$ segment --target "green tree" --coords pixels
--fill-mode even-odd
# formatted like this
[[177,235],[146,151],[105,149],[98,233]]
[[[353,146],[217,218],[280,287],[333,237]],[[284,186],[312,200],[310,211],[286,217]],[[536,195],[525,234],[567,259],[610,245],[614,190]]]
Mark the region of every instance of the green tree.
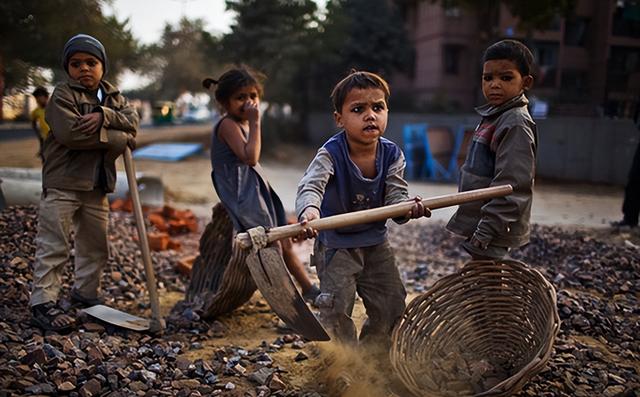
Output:
[[146,73],[155,77],[153,83],[144,89],[148,96],[162,98],[176,98],[183,90],[194,91],[203,91],[201,82],[204,77],[218,74],[220,70],[220,64],[217,59],[219,39],[204,30],[204,21],[200,19],[190,20],[183,17],[176,27],[166,23],[160,42],[144,48],[143,54]]
[[343,66],[357,68],[388,75],[396,71],[407,72],[413,57],[413,50],[407,36],[403,20],[394,4],[386,0],[330,0],[327,5],[328,12],[325,25],[323,30],[326,35],[333,36],[334,45],[341,55],[341,62]]
[[267,74],[265,97],[270,103],[289,104],[297,120],[296,131],[306,126],[308,115],[312,109],[320,108],[326,110],[329,106],[329,96],[332,85],[352,68],[371,70],[389,77],[393,72],[406,70],[411,64],[413,51],[403,26],[403,22],[395,6],[387,0],[329,0],[325,14],[320,15],[314,0],[226,0],[227,9],[237,14],[230,32],[223,37],[221,57],[227,62],[247,64]]
[[271,104],[290,105],[295,117],[286,121],[269,118],[265,120],[265,128],[287,138],[300,138],[299,129],[305,125],[309,110],[310,70],[317,57],[314,47],[318,25],[317,6],[313,0],[226,0],[227,9],[234,12],[236,16],[231,28],[231,32],[223,36],[221,46],[221,56],[224,61],[231,64],[245,64],[267,75],[265,83],[265,99]]
[[304,83],[300,73],[307,69],[313,54],[309,51],[317,24],[317,5],[311,0],[226,0],[227,10],[235,12],[236,16],[230,32],[222,38],[222,56],[225,61],[235,64],[246,64],[266,74],[268,78],[265,84],[266,99],[276,103],[288,103],[295,108],[299,107],[305,88],[293,83]]
[[138,66],[137,44],[127,26],[128,20],[120,21],[113,16],[106,16],[102,11],[102,7],[106,0],[4,0],[0,2],[0,14],[2,18],[0,25],[0,97],[0,120],[2,120],[2,97],[7,89],[20,90],[42,78],[38,68],[46,68],[53,69],[57,77],[61,76],[60,57],[64,43],[72,36],[78,33],[85,33],[93,35],[105,45],[110,63],[109,79],[114,80],[125,67],[134,69]]
[[393,2],[386,0],[328,0],[326,17],[320,27],[317,41],[319,45],[314,49],[318,54],[313,77],[315,91],[324,94],[315,98],[314,107],[326,109],[329,105],[328,96],[332,86],[352,69],[365,70],[377,73],[388,79],[396,72],[410,72],[413,64],[414,50],[408,37],[400,11]]

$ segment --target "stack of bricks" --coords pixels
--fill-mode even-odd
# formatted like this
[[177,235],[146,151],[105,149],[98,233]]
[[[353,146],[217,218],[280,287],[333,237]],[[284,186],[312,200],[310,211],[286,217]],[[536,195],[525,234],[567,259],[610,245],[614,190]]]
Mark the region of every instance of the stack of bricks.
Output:
[[176,250],[180,248],[180,243],[170,238],[172,236],[189,233],[194,233],[198,231],[198,226],[196,216],[189,210],[178,210],[165,205],[162,209],[148,213],[147,217],[149,221],[155,228],[158,232],[149,233],[149,241],[151,249],[158,251],[169,249]]
[[[147,232],[150,249],[156,251],[161,251],[169,249],[180,250],[181,243],[170,237],[172,236],[189,233],[194,233],[198,231],[198,226],[197,219],[191,210],[178,210],[172,207],[165,205],[163,208],[152,211],[143,206],[143,211],[151,224],[155,230]],[[130,198],[126,200],[116,199],[110,206],[113,211],[119,210],[123,211],[132,212],[132,206]]]

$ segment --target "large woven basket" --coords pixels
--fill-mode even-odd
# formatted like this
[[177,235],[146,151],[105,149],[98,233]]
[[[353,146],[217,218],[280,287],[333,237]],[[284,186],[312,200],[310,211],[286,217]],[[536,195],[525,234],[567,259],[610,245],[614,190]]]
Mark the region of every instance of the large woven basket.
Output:
[[408,389],[416,396],[432,397],[457,396],[508,396],[520,390],[529,379],[543,369],[551,354],[554,340],[559,329],[560,322],[557,310],[555,289],[539,272],[518,261],[504,260],[498,261],[471,261],[458,272],[439,280],[433,287],[410,303],[392,335],[391,361],[396,372]]
[[226,210],[220,203],[212,208],[212,220],[206,227],[200,239],[199,256],[194,260],[190,283],[186,296],[188,301],[193,302],[199,300],[203,302],[202,317],[206,319],[211,319],[230,312],[241,306],[249,300],[257,288],[246,264],[247,252],[235,244],[233,224]]

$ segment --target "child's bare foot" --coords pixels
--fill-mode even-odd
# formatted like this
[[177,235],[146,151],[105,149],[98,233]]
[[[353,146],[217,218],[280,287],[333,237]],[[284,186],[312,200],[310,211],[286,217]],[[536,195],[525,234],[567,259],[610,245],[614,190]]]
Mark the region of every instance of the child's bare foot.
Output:
[[32,314],[31,323],[36,326],[44,330],[48,330],[58,332],[70,331],[75,325],[75,320],[56,307],[54,302],[47,302],[47,303],[35,305],[32,308]]

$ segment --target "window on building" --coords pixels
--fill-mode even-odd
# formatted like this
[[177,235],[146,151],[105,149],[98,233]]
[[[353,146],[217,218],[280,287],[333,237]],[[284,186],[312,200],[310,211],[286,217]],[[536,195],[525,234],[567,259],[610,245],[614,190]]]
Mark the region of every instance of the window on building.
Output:
[[640,72],[640,49],[636,48],[628,47],[612,46],[610,52],[610,56],[608,61],[607,80],[607,85],[610,90],[626,91],[627,89],[629,77],[632,74]]
[[461,16],[462,14],[461,9],[459,5],[457,5],[455,1],[447,0],[443,0],[442,2],[442,6],[444,13],[445,17],[452,17],[457,18]]
[[448,17],[460,17],[461,15],[461,11],[459,7],[449,7],[445,8],[445,16]]
[[558,64],[558,54],[559,46],[557,43],[549,42],[543,42],[537,41],[532,45],[532,49],[539,72],[536,85],[542,87],[556,87],[556,76]]
[[574,69],[566,69],[561,71],[561,86],[562,90],[568,93],[573,94],[577,94],[581,95],[588,94],[588,75],[586,70]]
[[588,36],[590,22],[590,18],[580,17],[575,17],[567,19],[565,27],[564,38],[564,44],[568,46],[583,46],[586,44]]
[[447,75],[459,75],[459,70],[460,60],[463,47],[459,45],[444,45],[443,50],[444,73]]
[[553,17],[546,28],[546,30],[557,31],[555,32],[560,31],[561,28],[562,16],[558,14],[557,14],[553,16]]
[[636,0],[618,0],[616,10],[615,8],[612,25],[612,34],[615,36],[622,36],[627,37],[640,38],[640,2]]

